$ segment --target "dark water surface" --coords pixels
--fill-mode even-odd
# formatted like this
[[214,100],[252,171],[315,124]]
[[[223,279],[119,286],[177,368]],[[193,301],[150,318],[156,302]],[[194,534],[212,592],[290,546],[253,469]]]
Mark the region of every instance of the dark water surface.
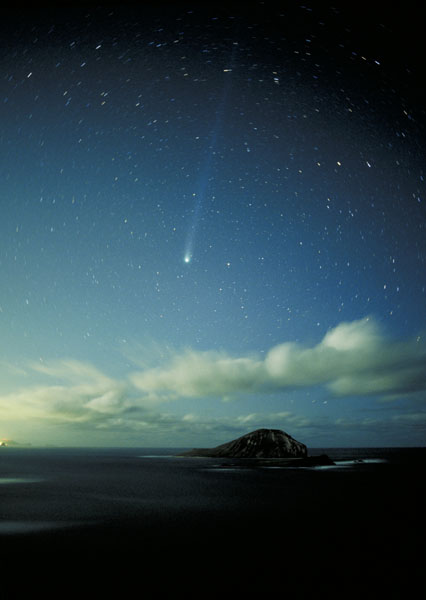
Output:
[[66,589],[97,598],[110,591],[121,598],[133,597],[131,586],[139,586],[139,594],[154,598],[185,592],[202,597],[233,593],[250,594],[292,591],[302,594],[311,592],[323,597],[348,597],[356,589],[366,597],[400,589],[403,596],[424,583],[425,561],[425,449],[312,449],[311,455],[325,452],[336,461],[336,466],[313,468],[254,468],[220,459],[175,457],[179,449],[36,449],[0,448],[0,556],[4,572],[18,565],[23,576],[12,579],[16,597],[22,597],[24,586],[58,596],[58,581]]

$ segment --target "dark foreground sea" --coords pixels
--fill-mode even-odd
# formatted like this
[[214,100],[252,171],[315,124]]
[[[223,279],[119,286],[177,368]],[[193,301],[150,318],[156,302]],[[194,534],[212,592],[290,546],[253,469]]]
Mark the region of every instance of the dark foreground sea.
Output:
[[336,461],[336,466],[308,468],[251,467],[221,459],[175,457],[179,449],[118,448],[54,449],[0,447],[0,553],[4,598],[25,598],[28,593],[59,598],[72,593],[84,598],[112,597],[123,598],[215,597],[228,596],[246,597],[279,593],[283,598],[298,597],[350,598],[356,592],[364,597],[382,597],[388,593],[400,598],[420,597],[425,590],[425,472],[426,448],[322,449],[310,450],[310,456],[325,452]]

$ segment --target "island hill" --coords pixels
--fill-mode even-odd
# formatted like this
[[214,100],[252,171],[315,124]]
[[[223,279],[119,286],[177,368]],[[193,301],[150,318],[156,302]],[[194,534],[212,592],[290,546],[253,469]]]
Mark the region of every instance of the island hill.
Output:
[[229,442],[213,448],[197,448],[180,454],[179,456],[190,457],[204,457],[221,458],[244,459],[244,462],[264,465],[265,463],[280,466],[306,466],[331,465],[335,464],[327,455],[309,457],[306,445],[296,440],[288,434],[280,430],[274,429],[259,429]]

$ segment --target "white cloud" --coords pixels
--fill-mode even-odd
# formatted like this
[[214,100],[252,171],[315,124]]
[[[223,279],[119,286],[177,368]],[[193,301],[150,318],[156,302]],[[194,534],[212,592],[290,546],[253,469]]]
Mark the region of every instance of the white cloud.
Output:
[[[382,398],[393,399],[410,397],[417,406],[422,404],[426,396],[426,349],[421,339],[400,341],[387,338],[372,318],[348,323],[342,323],[327,333],[319,343],[310,347],[292,343],[284,343],[271,348],[265,357],[253,356],[234,357],[222,352],[169,351],[162,357],[168,361],[161,367],[144,368],[120,379],[110,377],[89,363],[73,360],[37,362],[25,367],[25,386],[0,395],[0,415],[2,423],[27,423],[68,427],[80,432],[85,430],[134,433],[191,436],[206,433],[207,437],[223,433],[236,434],[259,427],[279,427],[292,430],[317,431],[321,422],[285,411],[270,413],[252,412],[238,416],[227,416],[225,408],[222,417],[209,418],[194,411],[178,415],[165,411],[166,403],[181,398],[232,398],[238,395],[284,391],[289,389],[322,386],[336,397],[373,395]],[[423,418],[409,416],[417,412],[408,410],[406,421],[419,426]],[[386,422],[396,424],[404,422],[404,418],[395,417]]]
[[285,343],[273,347],[263,360],[257,357],[232,357],[224,353],[187,351],[174,357],[165,367],[149,369],[134,373],[130,377],[134,386],[145,393],[165,394],[172,398],[179,397],[230,396],[235,394],[325,385],[335,396],[406,393],[426,389],[426,356],[425,345],[416,339],[403,342],[387,339],[373,319],[368,318],[350,323],[342,323],[327,333],[320,343],[310,348],[292,343]]
[[259,383],[264,375],[264,367],[261,361],[250,358],[233,358],[219,352],[202,352],[186,351],[181,355],[176,355],[171,361],[168,367],[150,369],[131,374],[130,379],[135,387],[145,392],[160,391],[170,393],[173,397],[184,396],[217,396],[259,389]]
[[[8,416],[22,419],[31,418],[42,418],[48,420],[79,422],[90,420],[100,414],[114,414],[125,409],[128,387],[128,383],[115,380],[105,375],[90,364],[74,361],[65,360],[52,362],[31,364],[31,369],[48,378],[48,382],[40,385],[30,385],[14,392],[0,396],[0,411]],[[55,382],[51,383],[52,378]]]

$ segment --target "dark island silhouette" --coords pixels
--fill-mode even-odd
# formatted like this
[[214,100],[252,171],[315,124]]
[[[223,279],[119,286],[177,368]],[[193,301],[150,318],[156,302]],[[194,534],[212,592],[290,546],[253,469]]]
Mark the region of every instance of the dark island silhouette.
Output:
[[270,463],[278,466],[306,466],[331,465],[335,463],[326,455],[309,457],[306,445],[296,440],[280,429],[259,429],[226,443],[213,448],[196,448],[180,454],[179,456],[190,457],[200,457],[246,459],[255,464],[261,464]]

